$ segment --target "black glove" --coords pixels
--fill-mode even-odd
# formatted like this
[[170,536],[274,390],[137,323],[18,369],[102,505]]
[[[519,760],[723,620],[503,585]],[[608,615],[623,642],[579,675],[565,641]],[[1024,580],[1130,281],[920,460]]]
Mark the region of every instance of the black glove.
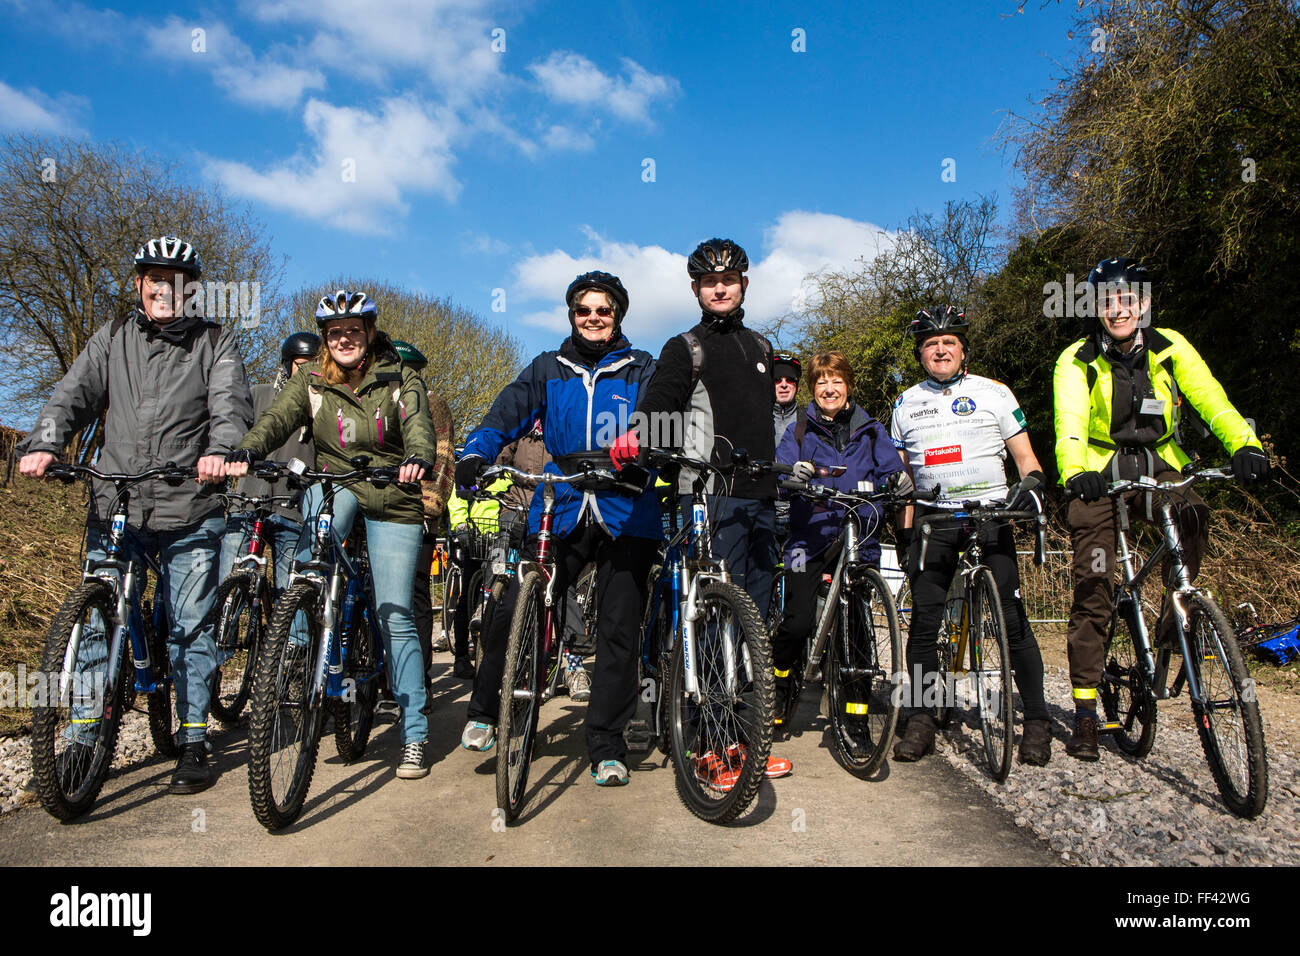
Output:
[[226,463],[242,463],[251,466],[255,464],[257,460],[251,450],[247,449],[236,449],[226,454],[225,459]]
[[912,575],[910,564],[910,548],[913,530],[910,526],[906,528],[898,527],[896,531],[896,549],[899,566],[910,579]]
[[1075,475],[1066,482],[1066,489],[1069,496],[1080,498],[1083,502],[1090,502],[1095,501],[1105,496],[1107,488],[1105,480],[1098,471],[1087,471]]
[[1261,448],[1254,446],[1244,446],[1233,455],[1231,463],[1234,476],[1238,481],[1243,483],[1258,479],[1263,479],[1268,476],[1270,468],[1269,460]]
[[476,487],[479,476],[486,466],[485,460],[481,456],[471,455],[463,458],[456,464],[454,476],[455,483],[459,491],[463,494]]
[[433,462],[418,456],[410,455],[400,463],[399,468],[408,465],[416,465],[422,467],[425,471],[427,476],[433,469]]
[[1041,471],[1033,471],[1023,477],[1018,484],[1009,489],[1007,497],[1007,504],[1008,510],[1017,511],[1042,511],[1042,493],[1039,489],[1045,484],[1045,477]]
[[885,489],[898,497],[909,497],[914,492],[914,482],[906,470],[901,470],[890,475],[885,484]]

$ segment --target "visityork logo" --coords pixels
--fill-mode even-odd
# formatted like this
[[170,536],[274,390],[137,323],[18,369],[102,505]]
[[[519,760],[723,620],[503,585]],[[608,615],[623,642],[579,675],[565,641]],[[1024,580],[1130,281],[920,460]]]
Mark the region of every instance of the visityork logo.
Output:
[[51,896],[50,925],[57,928],[130,928],[135,936],[148,936],[151,931],[151,917],[152,903],[151,894],[146,892],[98,893],[81,891],[78,885],[73,885],[68,893],[57,893]]

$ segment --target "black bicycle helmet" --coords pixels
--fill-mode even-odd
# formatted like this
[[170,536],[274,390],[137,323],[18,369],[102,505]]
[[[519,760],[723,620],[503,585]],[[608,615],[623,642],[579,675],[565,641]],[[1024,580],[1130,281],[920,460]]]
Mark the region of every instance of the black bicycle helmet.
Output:
[[798,358],[790,352],[776,351],[773,355],[774,378],[790,377],[797,383],[801,378],[801,364]]
[[931,335],[947,332],[955,334],[961,339],[964,347],[968,344],[966,338],[969,327],[964,312],[950,305],[919,310],[911,322],[909,332],[918,351],[921,343]]
[[592,271],[576,277],[567,289],[565,298],[569,309],[571,322],[574,317],[573,310],[578,298],[583,292],[594,289],[605,293],[609,296],[617,310],[615,318],[616,324],[621,323],[629,308],[629,296],[619,277],[603,271]]
[[318,355],[321,345],[320,337],[310,332],[296,332],[287,337],[282,344],[281,353],[281,363],[287,370],[295,358],[313,359]]
[[201,275],[202,269],[200,255],[189,242],[175,237],[163,236],[148,241],[137,250],[134,257],[134,266],[137,274],[142,274],[151,267],[160,267],[175,270],[196,279]]
[[706,274],[722,273],[733,270],[743,273],[749,269],[749,261],[744,249],[729,239],[714,238],[701,243],[688,257],[687,270],[693,281]]
[[1138,293],[1144,306],[1142,317],[1148,325],[1152,319],[1151,284],[1151,274],[1145,266],[1135,259],[1123,257],[1116,257],[1100,261],[1088,274],[1088,284],[1093,287],[1096,314],[1085,321],[1085,332],[1101,331],[1099,319],[1104,307],[1102,296],[1111,291],[1134,291]]

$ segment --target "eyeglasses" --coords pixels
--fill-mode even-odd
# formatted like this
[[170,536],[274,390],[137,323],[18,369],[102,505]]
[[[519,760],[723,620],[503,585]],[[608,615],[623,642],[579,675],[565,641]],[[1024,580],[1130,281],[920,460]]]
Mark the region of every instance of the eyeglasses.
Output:
[[169,273],[165,274],[146,273],[143,277],[148,287],[152,289],[156,289],[163,286],[171,286],[177,277],[176,274]]
[[364,337],[365,333],[365,328],[358,326],[344,328],[336,328],[328,330],[326,337],[328,341],[333,342],[345,337],[355,340]]
[[609,307],[597,307],[593,310],[592,308],[584,306],[576,306],[574,309],[575,315],[579,317],[587,317],[594,311],[596,315],[602,318],[609,318],[613,316],[614,312],[613,308]]
[[1139,307],[1140,299],[1138,293],[1128,292],[1112,292],[1108,298],[1107,304],[1112,308],[1118,308],[1135,309]]

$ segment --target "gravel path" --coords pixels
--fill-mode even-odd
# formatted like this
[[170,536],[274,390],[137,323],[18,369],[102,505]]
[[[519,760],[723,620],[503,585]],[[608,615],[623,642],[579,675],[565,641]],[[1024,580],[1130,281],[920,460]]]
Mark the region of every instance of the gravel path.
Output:
[[1264,715],[1269,775],[1268,805],[1254,822],[1237,818],[1227,810],[1215,785],[1191,718],[1187,695],[1161,703],[1153,752],[1139,762],[1123,757],[1103,736],[1100,761],[1090,764],[1071,758],[1063,751],[1072,714],[1049,702],[1070,699],[1068,672],[1048,666],[1044,686],[1054,720],[1052,761],[1043,768],[1014,763],[1007,782],[998,784],[989,779],[974,711],[957,712],[948,730],[938,736],[937,751],[982,788],[994,803],[1012,814],[1017,825],[1033,829],[1068,863],[1084,865],[1141,865],[1182,866],[1300,864],[1300,762],[1287,748],[1271,743],[1267,711]]

